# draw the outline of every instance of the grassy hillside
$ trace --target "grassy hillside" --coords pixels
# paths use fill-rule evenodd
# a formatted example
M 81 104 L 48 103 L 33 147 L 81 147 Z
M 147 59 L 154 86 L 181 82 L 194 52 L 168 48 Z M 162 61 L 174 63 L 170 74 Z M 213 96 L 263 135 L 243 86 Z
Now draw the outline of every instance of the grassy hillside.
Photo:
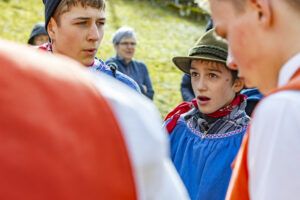
M 180 18 L 175 14 L 157 6 L 152 6 L 150 1 L 126 0 L 107 0 L 107 8 L 106 13 L 108 21 L 105 30 L 105 35 L 97 56 L 103 60 L 115 55 L 111 42 L 111 34 L 118 28 L 123 25 L 127 25 L 132 27 L 137 31 L 138 43 L 135 59 L 142 60 L 147 64 L 155 91 L 155 97 L 154 102 L 163 116 L 181 102 L 181 97 L 179 88 L 182 74 L 172 63 L 171 58 L 176 55 L 186 55 L 188 50 L 195 41 L 204 31 L 204 27 L 198 22 L 193 22 Z M 37 22 L 44 20 L 44 14 L 42 0 L 28 0 L 24 1 L 20 0 L 0 0 L 0 37 L 7 39 L 26 43 L 33 25 Z

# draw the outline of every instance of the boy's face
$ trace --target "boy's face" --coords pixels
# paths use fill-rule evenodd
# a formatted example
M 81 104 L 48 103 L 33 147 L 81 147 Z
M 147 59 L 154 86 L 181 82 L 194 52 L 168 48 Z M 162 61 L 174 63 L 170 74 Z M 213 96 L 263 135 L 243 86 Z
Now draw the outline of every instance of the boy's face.
M 238 79 L 233 85 L 232 75 L 230 71 L 226 69 L 225 65 L 214 62 L 210 62 L 198 60 L 193 60 L 191 63 L 191 68 L 190 70 L 192 87 L 197 101 L 198 108 L 202 113 L 206 114 L 210 114 L 231 103 L 235 97 L 236 92 L 240 91 L 244 85 Z
M 33 42 L 34 45 L 41 45 L 48 42 L 48 35 L 44 34 L 40 34 L 40 35 L 35 36 Z
M 74 59 L 86 66 L 90 66 L 93 62 L 99 46 L 103 38 L 104 33 L 105 15 L 104 10 L 95 8 L 89 6 L 85 8 L 78 4 L 77 6 L 73 6 L 68 12 L 62 14 L 59 18 L 59 25 L 52 17 L 51 19 L 48 28 L 49 35 L 53 42 L 53 52 L 65 55 Z
M 254 5 L 250 6 L 250 1 L 246 0 L 244 10 L 239 11 L 233 4 L 233 2 L 226 0 L 210 0 L 211 9 L 215 28 L 217 34 L 227 39 L 229 44 L 230 49 L 229 53 L 232 60 L 232 65 L 228 62 L 228 66 L 233 69 L 239 68 L 239 77 L 245 78 L 245 83 L 247 87 L 258 87 L 260 91 L 265 93 L 270 89 L 269 84 L 274 82 L 277 72 L 270 66 L 274 66 L 275 59 L 272 55 L 274 51 L 272 38 L 268 37 L 267 32 L 264 28 L 264 23 L 265 17 L 261 15 L 260 8 L 256 8 Z

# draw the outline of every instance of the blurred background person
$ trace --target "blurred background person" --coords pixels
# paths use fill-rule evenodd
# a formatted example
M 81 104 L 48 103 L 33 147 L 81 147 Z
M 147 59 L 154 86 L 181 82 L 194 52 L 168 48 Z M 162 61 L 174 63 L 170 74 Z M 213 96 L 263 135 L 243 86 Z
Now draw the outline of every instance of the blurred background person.
M 180 84 L 180 89 L 183 101 L 187 101 L 188 102 L 192 101 L 195 97 L 195 95 L 193 91 L 191 83 L 191 79 L 190 75 L 184 73 L 182 77 L 181 86 Z
M 148 71 L 147 66 L 143 62 L 133 59 L 134 54 L 136 49 L 137 41 L 136 35 L 133 29 L 127 26 L 123 26 L 114 33 L 112 41 L 116 52 L 116 56 L 111 58 L 107 59 L 105 63 L 109 65 L 115 64 L 117 66 L 117 70 L 127 75 L 137 82 L 143 94 L 152 100 L 153 100 L 154 92 L 151 80 Z
M 45 23 L 41 22 L 40 22 L 36 24 L 35 25 L 30 35 L 28 42 L 28 44 L 33 45 L 41 45 L 45 43 L 49 42 L 48 35 L 45 28 Z

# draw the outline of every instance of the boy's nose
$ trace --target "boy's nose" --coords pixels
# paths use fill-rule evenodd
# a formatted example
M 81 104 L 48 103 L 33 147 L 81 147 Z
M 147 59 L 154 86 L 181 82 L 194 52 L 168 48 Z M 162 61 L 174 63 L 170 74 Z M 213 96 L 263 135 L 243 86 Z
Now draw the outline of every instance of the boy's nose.
M 197 85 L 197 89 L 200 91 L 206 90 L 207 89 L 205 80 L 206 79 L 202 78 L 198 81 Z
M 88 40 L 97 41 L 100 39 L 100 33 L 96 24 L 95 24 L 91 26 L 89 30 L 87 38 Z
M 230 48 L 228 51 L 228 55 L 227 59 L 226 64 L 230 69 L 234 70 L 238 70 L 238 66 L 235 61 L 233 56 L 232 55 L 231 50 L 230 52 Z

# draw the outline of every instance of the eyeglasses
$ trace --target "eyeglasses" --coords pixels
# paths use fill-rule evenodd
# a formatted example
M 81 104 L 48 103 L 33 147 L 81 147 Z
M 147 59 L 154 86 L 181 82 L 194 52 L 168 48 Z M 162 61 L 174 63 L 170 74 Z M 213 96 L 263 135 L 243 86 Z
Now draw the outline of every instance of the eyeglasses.
M 128 46 L 131 45 L 129 46 L 134 46 L 135 48 L 136 44 L 135 42 L 121 42 L 117 44 L 124 46 Z

